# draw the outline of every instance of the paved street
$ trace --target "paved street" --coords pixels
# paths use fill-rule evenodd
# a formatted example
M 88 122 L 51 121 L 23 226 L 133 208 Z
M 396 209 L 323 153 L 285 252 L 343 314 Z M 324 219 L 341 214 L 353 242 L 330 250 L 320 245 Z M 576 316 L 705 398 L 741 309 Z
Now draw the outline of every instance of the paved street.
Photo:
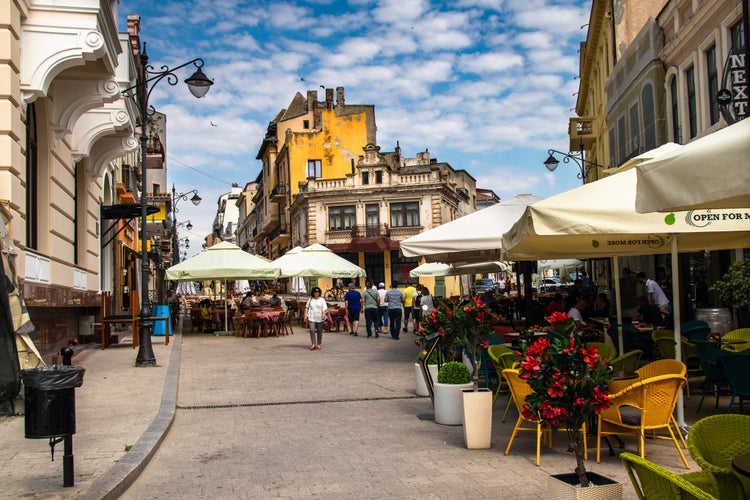
M 534 466 L 534 443 L 532 434 L 518 436 L 509 457 L 503 455 L 517 413 L 512 410 L 507 423 L 500 423 L 506 398 L 501 396 L 496 406 L 492 445 L 490 450 L 466 450 L 461 427 L 443 426 L 418 417 L 432 414 L 431 400 L 414 396 L 413 361 L 417 351 L 410 332 L 397 341 L 387 337 L 367 339 L 362 326 L 358 338 L 344 333 L 325 333 L 322 351 L 309 352 L 309 335 L 295 324 L 294 335 L 277 338 L 248 339 L 188 333 L 174 337 L 167 347 L 159 337 L 153 338 L 158 368 L 133 368 L 135 351 L 127 347 L 82 351 L 73 360 L 87 369 L 84 385 L 77 391 L 78 433 L 74 436 L 76 487 L 62 488 L 62 445 L 58 445 L 55 462 L 50 462 L 46 440 L 24 440 L 22 417 L 0 417 L 1 498 L 25 496 L 40 498 L 122 496 L 129 499 L 170 498 L 301 498 L 315 496 L 326 498 L 544 498 L 548 474 L 573 471 L 574 458 L 567 450 L 565 434 L 556 435 L 553 449 L 542 450 L 542 466 Z M 588 468 L 623 482 L 626 500 L 636 498 L 618 459 L 606 456 L 600 465 L 594 462 L 595 442 L 590 440 Z M 649 459 L 680 473 L 685 472 L 670 441 L 648 442 Z M 170 395 L 177 386 L 177 404 L 171 428 Z M 634 439 L 626 439 L 628 451 L 636 449 Z M 694 409 L 686 409 L 688 421 L 694 419 Z M 698 404 L 695 395 L 687 403 Z

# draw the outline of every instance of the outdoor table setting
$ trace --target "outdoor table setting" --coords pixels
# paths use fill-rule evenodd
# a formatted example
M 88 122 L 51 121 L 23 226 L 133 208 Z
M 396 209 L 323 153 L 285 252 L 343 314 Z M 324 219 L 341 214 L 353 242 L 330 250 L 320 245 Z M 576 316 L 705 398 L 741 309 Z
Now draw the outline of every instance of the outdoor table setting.
M 524 332 L 511 332 L 503 333 L 502 336 L 510 340 L 513 347 L 521 347 L 522 344 L 525 343 L 533 342 L 542 337 L 546 337 L 549 333 L 545 331 L 526 331 Z
M 732 459 L 732 467 L 735 471 L 744 476 L 750 477 L 750 454 L 743 454 L 737 456 Z

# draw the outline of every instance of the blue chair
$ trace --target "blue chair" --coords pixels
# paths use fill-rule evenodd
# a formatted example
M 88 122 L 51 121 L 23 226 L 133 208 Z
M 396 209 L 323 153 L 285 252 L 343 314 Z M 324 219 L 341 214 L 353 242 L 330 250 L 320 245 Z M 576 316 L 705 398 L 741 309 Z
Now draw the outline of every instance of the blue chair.
M 720 356 L 724 353 L 718 346 L 705 343 L 696 343 L 694 346 L 694 351 L 702 366 L 705 377 L 702 387 L 702 395 L 696 413 L 699 413 L 706 394 L 712 386 L 716 396 L 716 401 L 715 408 L 718 408 L 721 386 L 730 387 L 729 381 L 720 368 L 718 362 Z
M 637 328 L 631 324 L 613 324 L 608 328 L 607 332 L 617 348 L 617 354 L 623 354 L 631 351 L 635 349 L 640 349 L 645 353 L 649 353 L 653 352 L 653 343 L 649 336 L 640 334 Z M 619 330 L 622 329 L 623 335 L 623 344 L 622 352 L 620 352 L 619 339 Z
M 681 324 L 680 327 L 682 336 L 686 337 L 688 341 L 692 343 L 707 340 L 711 332 L 711 327 L 706 321 L 700 320 L 692 320 Z
M 744 412 L 744 398 L 750 398 L 750 353 L 733 353 L 723 352 L 718 359 L 719 366 L 731 387 L 731 398 L 727 413 L 731 413 L 732 407 L 735 403 L 735 399 L 739 399 L 740 414 Z

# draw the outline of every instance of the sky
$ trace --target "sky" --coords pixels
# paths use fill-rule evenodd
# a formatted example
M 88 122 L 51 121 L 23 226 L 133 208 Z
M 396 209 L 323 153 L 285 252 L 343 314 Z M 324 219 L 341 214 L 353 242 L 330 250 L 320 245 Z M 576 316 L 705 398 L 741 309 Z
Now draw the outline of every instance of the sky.
M 550 174 L 542 165 L 550 148 L 568 152 L 567 120 L 575 115 L 580 42 L 585 40 L 592 0 L 458 0 L 443 2 L 424 0 L 298 0 L 278 1 L 200 0 L 120 0 L 119 29 L 126 32 L 128 14 L 141 15 L 141 40 L 146 42 L 150 65 L 174 68 L 199 56 L 205 60 L 204 73 L 215 82 L 205 99 L 195 99 L 181 82 L 172 88 L 165 80 L 154 87 L 148 103 L 167 116 L 167 165 L 169 190 L 174 184 L 178 194 L 196 189 L 203 200 L 197 208 L 187 201 L 178 202 L 178 222 L 192 221 L 192 231 L 181 226 L 179 236 L 191 240 L 187 255 L 198 253 L 215 217 L 218 200 L 235 182 L 241 187 L 257 177 L 262 163 L 255 159 L 269 122 L 299 94 L 317 89 L 319 101 L 325 98 L 323 88 L 344 87 L 347 104 L 374 104 L 378 144 L 383 151 L 393 151 L 398 141 L 406 158 L 428 149 L 431 157 L 466 171 L 476 179 L 477 188 L 491 189 L 504 200 L 527 192 L 544 198 L 581 185 L 577 168 L 571 161 Z M 189 66 L 177 72 L 182 81 L 193 73 Z

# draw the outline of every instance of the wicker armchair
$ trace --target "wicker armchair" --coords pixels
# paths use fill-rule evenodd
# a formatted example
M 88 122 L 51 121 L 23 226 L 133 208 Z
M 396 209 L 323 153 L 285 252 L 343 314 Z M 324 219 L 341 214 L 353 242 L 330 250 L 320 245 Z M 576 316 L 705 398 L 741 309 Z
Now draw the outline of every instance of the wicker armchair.
M 712 478 L 706 472 L 698 472 L 678 475 L 635 454 L 624 452 L 620 454 L 620 458 L 627 471 L 636 494 L 640 500 L 662 499 L 707 500 L 722 498 L 715 495 L 715 491 L 712 486 Z
M 733 341 L 741 341 L 744 343 L 730 344 L 726 345 L 722 348 L 727 351 L 740 352 L 750 351 L 750 328 L 739 328 L 731 331 L 722 336 L 722 340 Z
M 691 429 L 688 435 L 688 447 L 690 455 L 703 470 L 712 473 L 721 498 L 744 498 L 743 489 L 750 493 L 750 479 L 742 477 L 732 469 L 731 463 L 734 456 L 750 452 L 750 415 L 723 414 L 706 417 L 696 422 Z
M 493 363 L 498 379 L 498 384 L 493 399 L 493 408 L 497 398 L 500 393 L 505 393 L 509 392 L 508 385 L 502 375 L 502 370 L 512 368 L 516 360 L 515 351 L 502 345 L 490 345 L 487 350 L 489 356 Z M 506 407 L 506 415 L 511 403 L 510 398 Z M 505 414 L 502 421 L 505 422 Z
M 637 349 L 626 353 L 613 359 L 609 363 L 613 371 L 620 371 L 635 372 L 638 368 L 639 363 L 643 353 L 641 349 Z
M 599 415 L 597 437 L 597 463 L 599 463 L 602 437 L 612 435 L 635 435 L 638 439 L 638 447 L 641 457 L 645 457 L 646 433 L 653 439 L 667 439 L 673 442 L 686 468 L 690 468 L 675 434 L 676 431 L 683 446 L 687 447 L 679 428 L 674 421 L 673 413 L 677 402 L 678 395 L 685 383 L 684 376 L 671 374 L 653 377 L 637 382 L 618 392 L 610 395 L 612 406 Z M 656 430 L 666 430 L 669 436 L 656 434 Z

